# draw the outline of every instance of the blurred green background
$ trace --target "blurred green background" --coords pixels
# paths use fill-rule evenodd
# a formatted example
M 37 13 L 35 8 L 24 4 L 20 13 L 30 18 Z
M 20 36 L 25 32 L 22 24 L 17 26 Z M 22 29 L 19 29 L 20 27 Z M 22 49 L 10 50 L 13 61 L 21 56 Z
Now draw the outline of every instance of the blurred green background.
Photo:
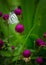
M 25 45 L 25 48 L 30 49 L 34 49 L 34 42 L 37 38 L 41 37 L 39 38 L 43 38 L 44 31 L 45 33 L 46 31 L 46 0 L 0 0 L 0 11 L 2 11 L 4 15 L 5 14 L 7 13 L 8 14 L 13 11 L 16 7 L 20 6 L 22 9 L 22 16 L 21 14 L 22 18 L 19 18 L 18 16 L 20 23 L 22 23 L 24 26 L 24 33 L 22 34 L 17 33 L 15 30 L 15 25 L 17 24 L 9 24 L 9 30 L 8 29 L 8 28 L 5 22 L 1 17 L 0 20 L 0 38 L 1 38 L 6 41 L 8 40 L 6 40 L 8 36 L 12 36 L 8 38 L 10 39 L 9 40 L 10 46 L 15 45 L 13 46 L 18 46 L 18 48 L 16 52 L 17 53 L 13 55 L 20 55 Z M 42 52 L 43 53 L 39 54 L 46 58 L 46 54 L 45 56 L 46 52 L 45 53 L 46 49 L 42 50 Z M 4 56 L 9 56 L 9 54 L 7 53 L 5 54 L 4 52 Z M 20 64 L 24 62 L 23 61 L 19 64 L 22 65 L 24 64 Z M 31 65 L 29 62 L 27 65 Z M 46 65 L 46 63 L 42 64 L 45 65 Z M 3 62 L 2 60 L 1 64 Z M 9 31 L 9 33 L 7 32 Z M 32 62 L 34 62 L 33 60 Z M 19 65 L 18 63 L 17 65 Z M 45 40 L 46 42 L 46 39 Z

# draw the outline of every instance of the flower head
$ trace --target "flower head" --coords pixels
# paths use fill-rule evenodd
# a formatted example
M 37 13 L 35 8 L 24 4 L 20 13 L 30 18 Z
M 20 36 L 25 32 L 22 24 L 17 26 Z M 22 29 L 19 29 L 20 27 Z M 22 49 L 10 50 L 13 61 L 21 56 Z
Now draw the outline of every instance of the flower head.
M 8 20 L 9 19 L 9 15 L 8 14 L 4 14 L 3 17 L 4 20 Z
M 2 12 L 0 12 L 0 18 L 2 16 Z
M 37 59 L 36 57 L 36 62 L 40 64 L 43 63 L 43 58 L 42 57 L 38 57 Z
M 0 47 L 1 49 L 4 44 L 3 40 L 0 39 Z
M 31 53 L 30 50 L 24 50 L 23 55 L 26 59 L 27 58 L 30 57 Z
M 10 47 L 13 49 L 16 47 L 12 46 Z
M 14 11 L 15 14 L 17 15 L 21 15 L 22 14 L 22 10 L 20 8 L 16 8 Z
M 45 42 L 41 39 L 39 37 L 36 41 L 36 45 L 39 46 L 45 46 Z
M 21 24 L 17 24 L 15 28 L 15 29 L 18 33 L 22 33 L 24 30 L 24 26 Z

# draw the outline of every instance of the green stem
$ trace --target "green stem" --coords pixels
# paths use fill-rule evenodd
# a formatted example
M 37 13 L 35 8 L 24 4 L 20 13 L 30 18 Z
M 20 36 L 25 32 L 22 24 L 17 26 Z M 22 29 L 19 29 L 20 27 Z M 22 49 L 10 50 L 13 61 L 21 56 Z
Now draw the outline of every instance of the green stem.
M 20 55 L 20 54 L 24 47 L 27 41 L 27 40 L 29 37 L 31 33 L 34 29 L 36 25 L 37 24 L 35 24 L 32 29 L 31 29 L 24 42 L 23 41 L 23 45 L 20 47 L 18 55 Z
M 35 54 L 37 55 L 41 49 L 41 46 L 37 49 Z
M 8 25 L 8 44 L 9 42 L 9 23 Z
M 35 3 L 35 7 L 32 19 L 32 24 L 35 24 L 33 22 L 35 18 L 35 16 L 37 9 L 39 2 L 39 0 L 38 1 L 36 0 Z
M 27 36 L 23 45 L 24 46 L 31 33 L 34 29 L 36 25 L 36 22 L 31 30 L 30 30 L 28 35 Z M 36 3 L 34 13 L 33 15 L 32 22 L 34 21 L 36 12 L 37 7 L 38 3 L 37 5 Z
M 21 46 L 17 55 L 18 55 L 17 58 L 18 58 L 21 52 L 26 44 L 27 41 L 30 35 L 36 26 L 36 23 L 35 23 L 32 28 L 29 32 L 24 42 L 23 41 L 23 45 Z M 34 12 L 32 20 L 32 23 L 34 21 L 36 12 L 37 7 L 36 6 L 39 4 L 35 5 L 35 9 Z
M 37 54 L 41 49 L 41 45 L 36 52 Z
M 7 40 L 9 44 L 9 35 L 10 37 L 9 32 L 9 25 L 7 20 L 6 23 L 8 31 L 8 40 Z
M 25 44 L 30 35 L 34 29 L 36 25 L 37 24 L 35 24 L 28 34 L 25 40 L 24 44 Z
M 24 42 L 23 43 L 22 47 L 19 49 L 19 51 L 18 55 L 20 55 L 21 52 L 26 44 L 27 40 L 34 29 L 36 25 L 36 23 L 35 23 L 31 30 L 29 32 Z M 33 15 L 32 22 L 33 22 L 35 18 L 36 10 L 37 7 L 35 6 L 34 14 Z

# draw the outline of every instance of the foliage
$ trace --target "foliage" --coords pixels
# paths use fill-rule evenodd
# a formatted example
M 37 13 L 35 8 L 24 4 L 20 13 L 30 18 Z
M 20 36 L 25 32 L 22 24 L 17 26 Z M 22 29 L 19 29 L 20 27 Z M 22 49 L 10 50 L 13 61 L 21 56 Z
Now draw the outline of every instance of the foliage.
M 46 33 L 46 21 L 45 23 L 46 19 L 46 0 L 18 0 L 20 1 L 16 0 L 15 1 L 11 0 L 5 0 L 5 3 L 4 0 L 0 0 L 0 9 L 1 7 L 0 11 L 4 12 L 2 13 L 4 14 L 8 14 L 14 10 L 14 8 L 19 7 L 17 6 L 21 6 L 22 10 L 22 15 L 18 16 L 18 18 L 20 22 L 20 23 L 24 25 L 24 32 L 21 34 L 17 33 L 15 30 L 15 28 L 16 24 L 11 24 L 7 25 L 7 21 L 4 21 L 2 17 L 0 17 L 0 40 L 1 38 L 4 42 L 4 45 L 2 50 L 0 50 L 0 56 L 1 54 L 0 59 L 0 64 L 3 65 L 11 65 L 9 64 L 14 65 L 23 65 L 23 64 L 28 65 L 38 65 L 34 63 L 36 62 L 34 62 L 37 57 L 39 56 L 43 57 L 44 60 L 43 65 L 46 65 L 46 61 L 45 63 L 46 59 L 46 51 L 45 53 L 46 49 L 46 46 L 39 49 L 41 50 L 38 49 L 40 48 L 36 46 L 36 42 L 35 42 L 37 38 L 42 38 L 44 40 L 45 40 L 46 43 L 46 38 L 43 38 L 43 35 L 45 31 Z M 25 49 L 29 49 L 31 51 L 33 55 L 31 56 L 31 60 L 28 62 L 27 63 L 23 60 L 18 60 L 22 58 L 21 57 L 23 58 L 22 53 Z M 14 50 L 10 47 L 13 46 L 15 46 L 15 49 Z M 32 64 L 31 63 L 32 61 Z

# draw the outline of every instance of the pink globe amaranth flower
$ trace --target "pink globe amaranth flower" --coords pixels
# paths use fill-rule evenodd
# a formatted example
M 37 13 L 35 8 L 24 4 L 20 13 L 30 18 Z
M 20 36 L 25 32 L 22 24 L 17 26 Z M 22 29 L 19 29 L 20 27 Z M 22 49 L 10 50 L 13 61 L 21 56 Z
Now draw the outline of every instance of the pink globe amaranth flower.
M 29 50 L 24 50 L 23 54 L 22 55 L 26 58 L 30 57 L 31 55 L 31 51 Z
M 15 29 L 18 33 L 22 33 L 24 30 L 24 26 L 21 24 L 17 24 L 15 28 Z
M 0 13 L 0 17 L 3 15 L 1 11 Z
M 13 49 L 15 49 L 15 47 L 13 46 L 10 47 Z
M 36 41 L 36 45 L 39 46 L 45 46 L 45 42 L 41 39 L 39 37 Z
M 4 20 L 8 20 L 9 18 L 9 14 L 4 14 L 3 17 Z
M 46 38 L 46 31 L 43 35 L 44 38 Z
M 45 42 L 41 42 L 40 45 L 40 46 L 44 47 L 45 46 Z
M 22 10 L 20 8 L 16 8 L 14 11 L 15 14 L 17 15 L 21 15 L 22 14 Z
M 43 58 L 42 57 L 38 57 L 37 59 L 36 57 L 36 62 L 40 64 L 43 63 Z
M 0 50 L 4 44 L 3 40 L 0 39 Z
M 36 44 L 37 43 L 43 42 L 43 40 L 39 38 L 36 40 Z

